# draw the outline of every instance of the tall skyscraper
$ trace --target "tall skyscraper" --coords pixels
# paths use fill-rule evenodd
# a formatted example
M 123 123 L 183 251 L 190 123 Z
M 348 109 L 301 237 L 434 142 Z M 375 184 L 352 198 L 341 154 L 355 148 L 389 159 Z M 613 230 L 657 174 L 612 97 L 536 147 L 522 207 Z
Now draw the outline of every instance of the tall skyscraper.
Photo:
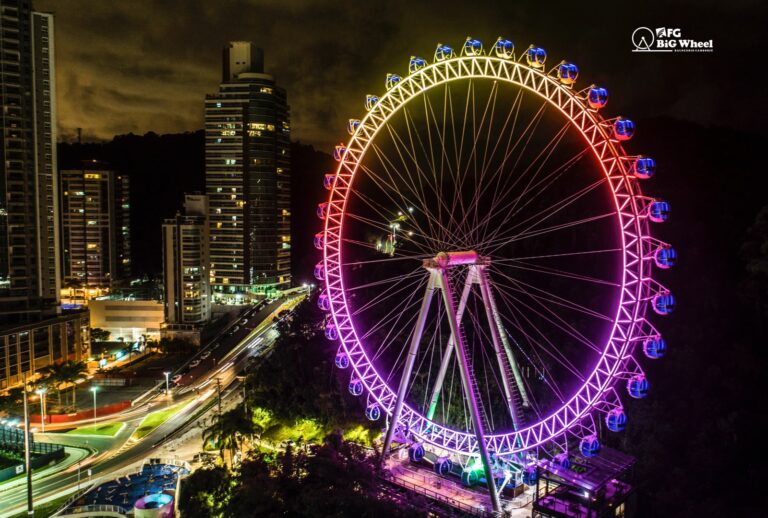
M 198 194 L 185 194 L 184 215 L 178 214 L 172 219 L 166 219 L 162 227 L 163 235 L 163 259 L 165 294 L 165 322 L 170 325 L 187 324 L 197 325 L 206 323 L 211 318 L 211 298 L 208 269 L 210 264 L 209 251 L 208 205 L 207 196 Z
M 51 14 L 33 12 L 30 0 L 0 0 L 0 130 L 0 349 L 0 390 L 19 384 L 23 378 L 52 363 L 68 359 L 79 361 L 89 357 L 88 311 L 68 311 L 60 314 L 59 300 L 61 276 L 59 259 L 58 180 L 56 158 L 56 109 L 54 47 L 54 20 Z
M 224 48 L 222 82 L 217 93 L 206 96 L 205 102 L 206 190 L 209 200 L 211 282 L 215 300 L 227 303 L 240 303 L 256 295 L 266 295 L 290 286 L 290 140 L 289 110 L 285 90 L 277 86 L 274 78 L 264 72 L 263 51 L 249 42 L 233 42 Z
M 54 63 L 54 26 L 52 14 L 33 12 L 29 0 L 0 0 L 0 93 L 3 109 L 0 113 L 0 125 L 2 129 L 2 145 L 0 149 L 0 324 L 29 322 L 56 312 L 60 291 L 58 204 L 56 153 L 55 68 Z
M 94 163 L 88 163 L 80 170 L 61 170 L 63 263 L 64 285 L 85 288 L 109 288 L 116 281 L 128 278 L 131 273 L 130 244 L 130 188 L 128 176 L 99 167 Z

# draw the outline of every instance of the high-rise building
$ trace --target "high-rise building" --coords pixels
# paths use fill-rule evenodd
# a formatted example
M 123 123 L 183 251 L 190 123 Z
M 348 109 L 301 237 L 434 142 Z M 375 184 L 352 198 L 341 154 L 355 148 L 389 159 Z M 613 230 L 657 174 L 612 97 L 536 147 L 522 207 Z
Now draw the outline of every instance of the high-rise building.
M 0 153 L 0 325 L 28 322 L 56 313 L 60 290 L 58 207 L 56 152 L 55 70 L 54 61 L 54 25 L 52 15 L 33 11 L 29 0 L 0 0 L 0 96 L 3 108 L 0 112 L 0 126 L 2 130 Z
M 0 142 L 0 390 L 21 383 L 22 378 L 52 363 L 69 359 L 79 361 L 89 357 L 88 311 L 60 313 L 59 298 L 61 279 L 59 252 L 59 200 L 56 155 L 56 106 L 54 44 L 54 20 L 52 15 L 33 11 L 30 0 L 0 0 Z
M 61 171 L 61 189 L 63 261 L 64 285 L 83 289 L 110 288 L 114 282 L 128 278 L 131 273 L 130 244 L 130 188 L 128 176 L 100 167 L 95 163 L 87 163 L 82 169 Z
M 290 136 L 289 110 L 285 90 L 276 85 L 274 77 L 264 72 L 263 51 L 249 42 L 233 42 L 224 48 L 223 77 L 218 92 L 207 96 L 205 102 L 205 132 L 206 192 L 209 202 L 210 252 L 211 260 L 210 273 L 214 299 L 227 303 L 241 303 L 256 295 L 266 295 L 290 286 Z
M 208 271 L 210 262 L 209 253 L 208 205 L 207 196 L 198 194 L 185 194 L 184 215 L 178 214 L 172 219 L 166 219 L 162 227 L 163 235 L 163 255 L 165 298 L 165 322 L 170 325 L 187 324 L 197 325 L 206 323 L 211 318 L 211 297 Z

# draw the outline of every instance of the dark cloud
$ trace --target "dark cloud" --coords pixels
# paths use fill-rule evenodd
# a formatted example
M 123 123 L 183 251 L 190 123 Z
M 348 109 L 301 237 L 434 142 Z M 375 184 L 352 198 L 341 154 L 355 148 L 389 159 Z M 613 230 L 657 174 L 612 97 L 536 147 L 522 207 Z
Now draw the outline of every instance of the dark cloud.
M 289 92 L 295 138 L 326 146 L 342 137 L 345 119 L 363 113 L 363 95 L 383 90 L 385 72 L 404 72 L 411 54 L 430 57 L 437 41 L 459 45 L 469 33 L 490 43 L 499 34 L 508 35 L 521 48 L 533 42 L 546 47 L 553 62 L 565 57 L 580 64 L 584 83 L 599 82 L 612 89 L 611 109 L 637 116 L 668 115 L 704 123 L 761 128 L 758 115 L 767 115 L 760 84 L 765 74 L 757 58 L 765 8 L 759 1 L 701 2 L 694 7 L 681 2 L 641 3 L 569 2 L 559 6 L 552 2 L 468 1 L 418 2 L 413 0 L 367 1 L 230 0 L 224 1 L 179 0 L 157 1 L 35 0 L 36 9 L 56 12 L 56 48 L 60 129 L 65 138 L 81 126 L 88 137 L 104 138 L 131 131 L 175 132 L 202 128 L 203 97 L 218 87 L 222 46 L 229 40 L 248 39 L 265 48 L 267 68 Z M 689 37 L 715 40 L 715 54 L 642 55 L 630 53 L 630 33 L 639 25 L 680 27 Z

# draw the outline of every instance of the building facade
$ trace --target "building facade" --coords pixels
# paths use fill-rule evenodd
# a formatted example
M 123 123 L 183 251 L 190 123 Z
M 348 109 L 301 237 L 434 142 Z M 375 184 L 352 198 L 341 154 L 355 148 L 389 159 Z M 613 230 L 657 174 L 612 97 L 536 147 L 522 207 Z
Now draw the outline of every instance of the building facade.
M 196 194 L 185 195 L 184 214 L 177 214 L 175 218 L 165 220 L 162 228 L 163 236 L 163 260 L 165 295 L 165 320 L 167 325 L 201 325 L 209 321 L 211 316 L 211 296 L 209 278 L 209 267 L 210 263 L 209 250 L 208 205 L 207 196 Z
M 69 312 L 62 315 L 37 322 L 3 328 L 0 332 L 0 390 L 20 384 L 25 373 L 28 378 L 36 371 L 50 364 L 68 360 L 85 361 L 90 357 L 89 322 L 88 310 L 73 312 Z
M 0 0 L 0 95 L 3 107 L 0 118 L 2 144 L 0 148 L 0 326 L 30 322 L 56 314 L 60 284 L 58 207 L 56 151 L 56 129 L 54 41 L 53 15 L 34 12 L 29 0 Z
M 263 52 L 249 42 L 231 42 L 224 50 L 222 82 L 217 93 L 206 96 L 205 104 L 205 136 L 206 192 L 209 202 L 210 256 L 210 276 L 214 298 L 217 302 L 242 303 L 254 296 L 266 295 L 290 287 L 290 132 L 289 109 L 285 90 L 276 85 L 274 77 L 264 72 Z
M 82 169 L 61 171 L 61 189 L 63 261 L 63 279 L 65 287 L 90 288 L 108 288 L 116 281 L 127 279 L 131 275 L 130 240 L 130 184 L 127 175 L 96 167 L 92 163 Z
M 110 340 L 121 340 L 125 342 L 135 342 L 141 340 L 144 334 L 149 340 L 159 340 L 161 328 L 164 320 L 164 306 L 162 302 L 157 300 L 139 300 L 131 298 L 124 298 L 117 296 L 108 296 L 108 297 L 91 300 L 87 306 L 90 313 L 90 328 L 99 328 L 110 332 Z

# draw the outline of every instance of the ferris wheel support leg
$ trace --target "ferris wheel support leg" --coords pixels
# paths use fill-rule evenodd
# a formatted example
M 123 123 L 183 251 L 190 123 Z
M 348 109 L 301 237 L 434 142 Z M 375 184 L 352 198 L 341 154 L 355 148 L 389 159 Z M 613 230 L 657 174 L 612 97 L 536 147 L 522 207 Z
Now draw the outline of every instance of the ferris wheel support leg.
M 436 410 L 444 381 L 454 348 L 454 343 L 453 334 L 451 334 L 444 352 L 438 373 L 431 396 L 428 411 L 426 416 L 428 420 L 432 420 Z M 471 288 L 473 282 L 469 274 L 466 279 L 456 314 L 458 322 L 461 322 Z
M 530 404 L 527 392 L 525 388 L 520 370 L 511 348 L 495 302 L 488 278 L 487 271 L 481 272 L 481 282 L 487 286 L 488 294 L 488 301 L 486 301 L 486 307 L 490 306 L 494 321 L 510 366 L 521 398 L 523 407 L 528 408 Z M 488 323 L 493 327 L 493 322 Z
M 460 330 L 458 318 L 455 310 L 447 272 L 441 269 L 439 278 L 446 311 L 455 344 L 464 392 L 467 396 L 469 411 L 477 441 L 477 445 L 483 466 L 494 513 L 501 513 L 501 506 L 498 492 L 495 484 L 487 446 L 485 442 L 485 433 L 478 403 L 479 395 L 475 393 L 474 385 L 471 380 L 470 366 Z
M 430 275 L 426 291 L 421 305 L 405 362 L 404 370 L 399 385 L 394 407 L 385 437 L 381 455 L 381 464 L 383 465 L 389 452 L 394 432 L 399 421 L 412 372 L 432 298 L 438 279 L 438 272 L 430 270 Z
M 492 341 L 494 350 L 498 363 L 505 397 L 509 413 L 515 429 L 519 430 L 521 426 L 521 421 L 518 409 L 514 399 L 507 368 L 505 362 L 505 353 L 502 347 L 499 330 L 496 324 L 491 303 L 491 296 L 487 273 L 484 266 L 478 266 L 479 272 L 479 284 Z

